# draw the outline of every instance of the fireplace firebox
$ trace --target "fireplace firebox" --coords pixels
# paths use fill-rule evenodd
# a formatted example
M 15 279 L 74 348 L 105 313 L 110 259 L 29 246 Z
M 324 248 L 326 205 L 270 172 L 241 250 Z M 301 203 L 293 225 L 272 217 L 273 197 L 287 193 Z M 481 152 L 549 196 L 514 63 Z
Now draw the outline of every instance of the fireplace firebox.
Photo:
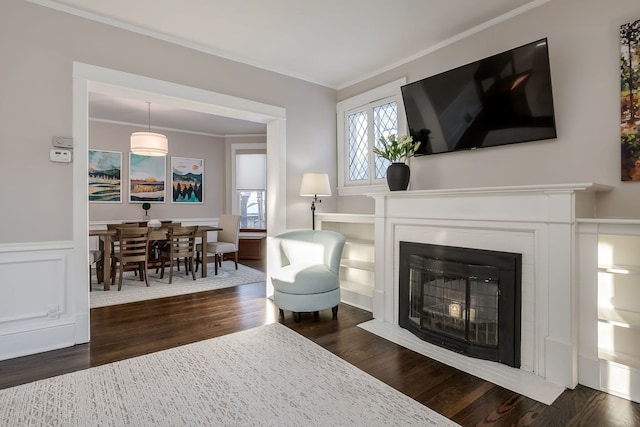
M 520 368 L 521 296 L 521 254 L 477 249 L 446 246 L 400 241 L 399 297 L 399 325 L 425 341 L 469 356 L 499 362 L 516 368 Z

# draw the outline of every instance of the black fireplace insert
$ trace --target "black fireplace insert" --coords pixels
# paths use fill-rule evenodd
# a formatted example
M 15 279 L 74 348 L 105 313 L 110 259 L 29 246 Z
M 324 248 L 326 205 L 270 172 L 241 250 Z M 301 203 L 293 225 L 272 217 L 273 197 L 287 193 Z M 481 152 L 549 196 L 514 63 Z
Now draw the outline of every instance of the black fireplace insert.
M 399 324 L 420 338 L 433 344 L 473 357 L 499 362 L 516 368 L 520 368 L 521 298 L 521 254 L 477 249 L 407 242 L 400 242 L 399 300 Z

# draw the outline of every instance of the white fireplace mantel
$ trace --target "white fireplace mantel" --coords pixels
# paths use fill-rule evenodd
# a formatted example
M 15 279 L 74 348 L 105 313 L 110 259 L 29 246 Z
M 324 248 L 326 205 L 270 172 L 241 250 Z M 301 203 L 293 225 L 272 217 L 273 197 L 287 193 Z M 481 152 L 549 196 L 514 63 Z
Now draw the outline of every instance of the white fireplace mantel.
M 612 187 L 590 183 L 541 185 L 392 192 L 367 194 L 375 200 L 375 286 L 373 298 L 373 314 L 375 321 L 398 326 L 398 295 L 399 241 L 406 241 L 522 253 L 522 318 L 521 369 L 516 369 L 501 365 L 497 369 L 508 376 L 511 371 L 525 371 L 543 380 L 563 387 L 574 388 L 578 382 L 578 320 L 575 261 L 576 218 L 595 218 L 595 194 L 599 191 L 608 191 Z

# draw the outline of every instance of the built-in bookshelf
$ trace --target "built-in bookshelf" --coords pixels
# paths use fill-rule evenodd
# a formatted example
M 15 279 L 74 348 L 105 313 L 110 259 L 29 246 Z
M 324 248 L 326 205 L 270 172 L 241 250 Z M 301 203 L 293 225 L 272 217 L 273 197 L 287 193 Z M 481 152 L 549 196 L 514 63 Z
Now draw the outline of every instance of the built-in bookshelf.
M 632 235 L 598 234 L 598 345 L 600 358 L 623 364 L 640 370 L 640 235 Z
M 374 260 L 374 216 L 364 214 L 316 213 L 316 225 L 318 229 L 331 230 L 341 233 L 346 237 L 346 241 L 341 262 L 340 274 L 341 290 L 341 300 L 345 303 L 367 310 L 372 311 L 375 278 L 374 273 L 375 269 Z
M 586 380 L 580 383 L 637 401 L 640 399 L 640 392 L 635 386 L 640 378 L 640 220 L 612 220 L 583 220 L 580 226 L 581 276 L 581 328 L 585 329 L 581 336 L 581 355 L 587 362 L 585 371 L 593 372 L 580 375 Z M 589 324 L 593 325 L 594 319 L 597 326 L 590 334 Z M 589 364 L 588 359 L 597 360 L 598 370 L 595 364 Z M 595 274 L 597 278 L 591 279 Z

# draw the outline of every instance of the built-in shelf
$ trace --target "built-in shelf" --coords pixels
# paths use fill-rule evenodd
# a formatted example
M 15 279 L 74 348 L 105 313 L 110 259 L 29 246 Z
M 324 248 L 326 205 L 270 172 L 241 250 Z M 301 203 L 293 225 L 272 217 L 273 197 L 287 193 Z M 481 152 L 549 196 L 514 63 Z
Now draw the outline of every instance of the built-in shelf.
M 640 370 L 640 359 L 637 355 L 632 355 L 617 351 L 613 351 L 602 349 L 598 349 L 598 357 L 603 360 L 616 363 L 622 365 L 639 370 Z
M 640 266 L 636 265 L 599 265 L 598 270 L 599 272 L 615 274 L 634 275 L 640 275 Z
M 621 327 L 633 329 L 640 331 L 640 312 L 634 312 L 620 309 L 599 307 L 598 310 L 598 321 Z
M 597 335 L 582 334 L 581 356 L 585 366 L 581 374 L 581 383 L 638 402 L 640 401 L 640 325 L 640 254 L 640 220 L 600 219 L 580 219 L 580 232 L 579 236 L 581 256 L 581 327 L 591 332 L 592 325 L 596 325 Z M 593 274 L 594 263 L 597 267 L 597 274 Z M 593 305 L 597 305 L 597 310 L 593 310 Z
M 371 297 L 372 297 L 373 293 L 373 287 L 363 284 L 355 282 L 343 280 L 341 283 L 341 287 L 343 290 L 347 290 Z
M 349 245 L 369 246 L 373 246 L 374 244 L 374 240 L 370 240 L 366 239 L 349 237 L 346 243 L 347 247 Z
M 341 259 L 341 267 L 358 269 L 371 272 L 375 271 L 375 266 L 374 262 L 349 259 Z
M 341 263 L 340 279 L 341 287 L 341 300 L 348 304 L 371 311 L 373 307 L 373 297 L 375 282 L 374 274 L 375 270 L 374 258 L 375 254 L 374 235 L 374 219 L 373 215 L 329 213 L 316 214 L 317 228 L 339 232 L 345 236 L 346 240 Z

